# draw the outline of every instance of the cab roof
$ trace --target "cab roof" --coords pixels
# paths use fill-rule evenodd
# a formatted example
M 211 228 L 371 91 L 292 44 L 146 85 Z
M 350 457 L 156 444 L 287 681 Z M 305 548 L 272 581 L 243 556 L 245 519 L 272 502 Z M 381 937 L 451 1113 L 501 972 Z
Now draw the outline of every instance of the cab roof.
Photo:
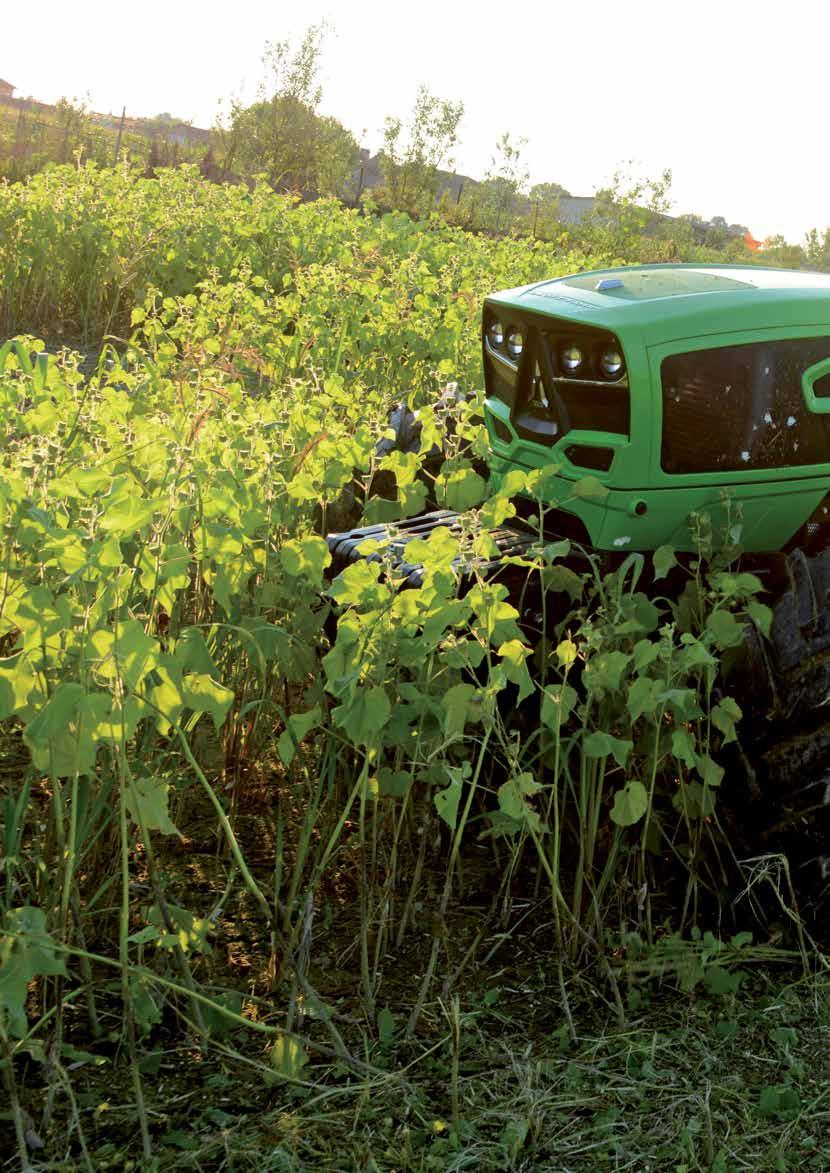
M 830 333 L 830 274 L 739 265 L 676 265 L 660 264 L 606 269 L 568 276 L 494 294 L 489 301 L 607 329 L 622 336 L 637 329 L 649 345 L 706 334 L 775 327 L 826 325 Z

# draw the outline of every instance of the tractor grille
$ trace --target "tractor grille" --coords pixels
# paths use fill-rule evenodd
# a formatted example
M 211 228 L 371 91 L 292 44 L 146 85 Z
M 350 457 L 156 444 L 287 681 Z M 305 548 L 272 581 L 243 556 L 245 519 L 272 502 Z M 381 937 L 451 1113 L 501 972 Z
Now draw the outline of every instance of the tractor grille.
M 666 473 L 679 474 L 774 469 L 830 462 L 830 416 L 814 414 L 807 409 L 802 388 L 802 375 L 809 367 L 830 355 L 830 336 L 742 344 L 670 355 L 661 365 L 663 418 L 661 462 Z

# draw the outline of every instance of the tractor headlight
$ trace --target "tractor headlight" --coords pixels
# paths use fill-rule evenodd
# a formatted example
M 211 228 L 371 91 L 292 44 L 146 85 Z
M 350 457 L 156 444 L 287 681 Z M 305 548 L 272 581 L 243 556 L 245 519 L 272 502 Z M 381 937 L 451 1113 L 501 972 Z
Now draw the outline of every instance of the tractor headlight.
M 575 345 L 566 345 L 560 353 L 560 363 L 564 372 L 569 375 L 575 374 L 582 367 L 583 361 L 583 354 L 579 347 Z
M 610 380 L 617 380 L 622 374 L 625 366 L 623 357 L 618 350 L 612 348 L 603 351 L 600 357 L 600 368 L 604 377 Z
M 490 325 L 487 332 L 488 339 L 492 347 L 496 349 L 501 348 L 504 342 L 504 326 L 500 321 L 494 320 Z
M 521 356 L 524 344 L 524 339 L 521 331 L 514 329 L 507 335 L 506 349 L 511 358 L 517 359 Z

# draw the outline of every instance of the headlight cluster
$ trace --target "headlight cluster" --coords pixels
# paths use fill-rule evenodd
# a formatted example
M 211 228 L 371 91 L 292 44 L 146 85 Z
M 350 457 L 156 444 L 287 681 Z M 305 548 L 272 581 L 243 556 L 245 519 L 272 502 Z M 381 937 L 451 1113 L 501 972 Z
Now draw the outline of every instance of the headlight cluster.
M 612 345 L 607 345 L 592 353 L 587 353 L 583 347 L 574 342 L 565 342 L 559 347 L 558 354 L 559 369 L 564 376 L 572 378 L 594 378 L 598 375 L 609 381 L 618 381 L 625 372 L 625 362 L 620 350 Z
M 626 372 L 624 356 L 613 335 L 597 333 L 598 337 L 569 337 L 564 331 L 553 333 L 543 330 L 540 335 L 540 342 L 547 348 L 557 375 L 562 378 L 586 381 L 599 381 L 616 382 L 622 379 Z M 488 315 L 485 328 L 488 347 L 517 369 L 527 341 L 526 328 Z
M 500 320 L 493 320 L 487 330 L 487 337 L 490 345 L 495 351 L 505 353 L 512 361 L 517 362 L 521 356 L 524 346 L 524 334 L 520 328 L 511 326 L 506 328 Z

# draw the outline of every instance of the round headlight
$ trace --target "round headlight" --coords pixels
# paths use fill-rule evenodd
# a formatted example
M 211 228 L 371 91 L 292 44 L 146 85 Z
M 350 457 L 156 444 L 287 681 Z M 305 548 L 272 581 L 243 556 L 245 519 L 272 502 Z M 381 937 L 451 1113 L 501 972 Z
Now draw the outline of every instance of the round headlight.
M 518 330 L 513 329 L 508 335 L 507 338 L 506 348 L 509 355 L 513 358 L 518 359 L 521 355 L 523 349 L 524 341 L 522 333 Z
M 488 338 L 491 345 L 495 348 L 501 348 L 504 342 L 504 329 L 503 325 L 500 321 L 496 320 L 490 324 L 488 331 Z
M 609 379 L 616 379 L 620 377 L 624 370 L 624 360 L 621 354 L 616 349 L 609 349 L 602 353 L 600 359 L 600 368 L 604 376 Z
M 579 347 L 572 345 L 564 347 L 560 354 L 560 361 L 562 368 L 566 374 L 574 374 L 579 370 L 583 363 L 583 354 Z

